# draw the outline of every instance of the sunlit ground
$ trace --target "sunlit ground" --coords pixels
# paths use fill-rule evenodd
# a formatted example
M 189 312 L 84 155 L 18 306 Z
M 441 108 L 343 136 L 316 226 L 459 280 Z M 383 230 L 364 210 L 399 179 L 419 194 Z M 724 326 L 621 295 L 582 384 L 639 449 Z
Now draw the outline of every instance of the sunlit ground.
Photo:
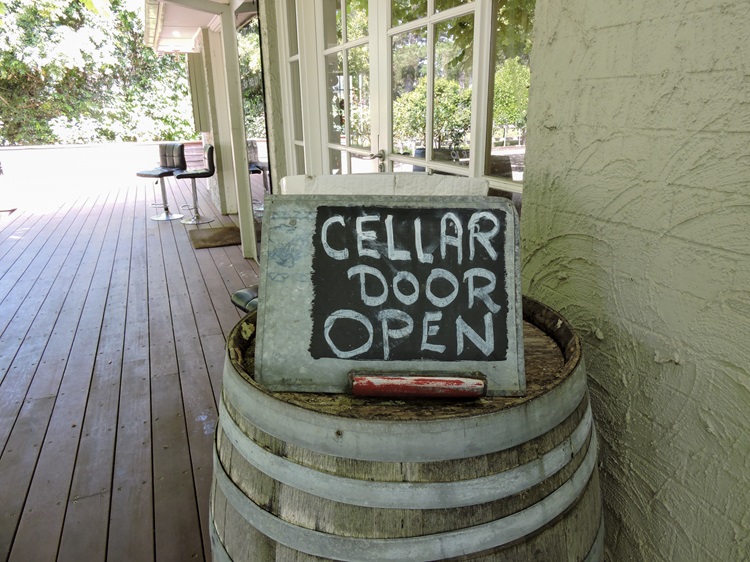
M 136 171 L 156 167 L 158 160 L 158 149 L 156 144 L 123 144 L 52 147 L 0 148 L 0 163 L 4 172 L 0 177 L 0 220 L 9 215 L 7 211 L 14 209 L 30 212 L 50 212 L 74 200 L 133 185 L 137 182 L 150 181 L 136 177 Z

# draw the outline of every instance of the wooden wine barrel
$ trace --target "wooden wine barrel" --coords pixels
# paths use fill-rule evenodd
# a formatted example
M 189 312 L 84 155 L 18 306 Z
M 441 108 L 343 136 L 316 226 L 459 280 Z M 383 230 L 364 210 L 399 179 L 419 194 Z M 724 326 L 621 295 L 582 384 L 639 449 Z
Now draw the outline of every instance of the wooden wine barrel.
M 464 402 L 374 400 L 344 395 L 269 393 L 252 380 L 254 353 L 254 316 L 250 314 L 235 327 L 228 342 L 218 428 L 216 436 L 211 506 L 212 549 L 215 561 L 420 560 L 511 560 L 598 561 L 602 558 L 603 525 L 597 466 L 597 447 L 579 338 L 561 316 L 535 300 L 523 299 L 527 397 L 496 397 Z

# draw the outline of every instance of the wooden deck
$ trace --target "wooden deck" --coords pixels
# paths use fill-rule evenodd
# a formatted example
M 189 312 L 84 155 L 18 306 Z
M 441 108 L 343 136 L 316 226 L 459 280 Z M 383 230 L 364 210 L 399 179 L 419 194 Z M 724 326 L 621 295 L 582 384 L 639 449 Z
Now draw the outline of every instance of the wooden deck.
M 242 257 L 239 246 L 194 250 L 187 230 L 234 224 L 235 217 L 219 216 L 202 187 L 201 211 L 217 220 L 199 227 L 148 219 L 159 212 L 149 205 L 160 198 L 158 187 L 134 177 L 129 185 L 72 196 L 56 209 L 45 211 L 19 210 L 0 219 L 0 560 L 45 562 L 55 560 L 170 561 L 211 560 L 208 532 L 208 497 L 212 473 L 211 450 L 221 387 L 225 337 L 241 317 L 228 298 L 233 291 L 257 282 L 257 264 Z M 190 182 L 168 181 L 171 212 L 190 199 Z

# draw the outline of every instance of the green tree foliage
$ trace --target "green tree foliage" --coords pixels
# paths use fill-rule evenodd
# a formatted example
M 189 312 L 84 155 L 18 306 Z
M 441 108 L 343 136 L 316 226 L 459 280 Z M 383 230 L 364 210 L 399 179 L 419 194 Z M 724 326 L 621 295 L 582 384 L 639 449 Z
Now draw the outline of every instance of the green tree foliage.
M 453 149 L 465 146 L 471 123 L 471 105 L 472 91 L 470 87 L 462 87 L 459 82 L 442 78 L 436 78 L 434 86 L 434 100 L 433 147 L 437 149 L 444 148 L 449 148 Z
M 500 65 L 504 59 L 509 58 L 520 57 L 522 63 L 528 65 L 532 42 L 532 34 L 535 6 L 536 0 L 504 0 L 499 2 L 496 14 L 496 54 Z
M 504 136 L 508 126 L 513 126 L 523 131 L 526 123 L 530 82 L 529 58 L 532 44 L 531 40 L 535 5 L 535 0 L 506 0 L 499 4 L 496 16 L 496 35 L 494 88 L 493 103 L 493 132 Z
M 471 78 L 474 32 L 473 16 L 461 16 L 438 22 L 435 27 L 434 75 L 433 128 L 432 145 L 434 149 L 447 148 L 454 149 L 464 147 L 470 134 Z M 496 5 L 495 21 L 496 29 L 494 89 L 492 103 L 494 129 L 503 129 L 511 125 L 523 130 L 526 120 L 530 79 L 529 60 L 535 0 L 499 0 Z M 393 64 L 393 124 L 396 149 L 402 151 L 410 147 L 423 146 L 426 141 L 427 107 L 426 67 L 427 53 L 427 26 L 399 35 L 394 39 Z M 427 0 L 394 0 L 392 12 L 393 24 L 402 24 L 423 17 L 427 14 Z M 436 0 L 436 9 L 443 10 L 460 4 L 462 0 Z
M 110 3 L 102 0 L 5 0 L 5 12 L 0 20 L 0 143 L 13 145 L 122 141 L 167 140 L 194 137 L 184 55 L 157 55 L 144 45 L 140 17 L 124 5 L 124 0 L 114 0 Z
M 493 127 L 497 129 L 505 125 L 512 125 L 519 128 L 525 126 L 528 103 L 528 91 L 530 84 L 530 67 L 521 62 L 520 57 L 506 59 L 495 75 L 494 82 L 493 117 Z
M 470 132 L 472 91 L 471 82 L 471 68 L 473 48 L 473 16 L 464 16 L 445 21 L 436 26 L 435 65 L 432 112 L 432 148 L 437 149 L 449 148 L 454 149 L 465 146 Z M 394 143 L 402 151 L 407 147 L 421 147 L 426 142 L 427 120 L 427 36 L 426 27 L 400 36 L 393 56 L 395 73 L 393 87 L 393 121 Z M 414 16 L 408 12 L 420 6 L 400 3 L 398 17 L 407 19 Z
M 237 36 L 243 105 L 246 134 L 247 138 L 266 138 L 266 126 L 261 64 L 260 40 L 258 18 L 253 18 L 247 25 L 238 31 Z
M 446 148 L 454 149 L 464 145 L 471 122 L 471 88 L 464 88 L 456 81 L 441 77 L 436 77 L 434 87 L 434 104 L 433 147 L 437 149 Z M 418 145 L 426 136 L 427 92 L 426 78 L 421 78 L 413 90 L 402 95 L 394 102 L 393 111 L 394 144 L 406 144 L 416 141 Z

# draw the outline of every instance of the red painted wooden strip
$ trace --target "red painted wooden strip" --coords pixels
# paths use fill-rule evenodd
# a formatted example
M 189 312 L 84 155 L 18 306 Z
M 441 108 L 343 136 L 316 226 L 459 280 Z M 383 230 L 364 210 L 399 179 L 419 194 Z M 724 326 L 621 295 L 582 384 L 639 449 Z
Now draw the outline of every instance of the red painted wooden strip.
M 486 392 L 486 381 L 481 379 L 453 376 L 420 376 L 398 375 L 351 375 L 352 395 L 366 397 L 401 398 L 478 398 L 484 396 Z

